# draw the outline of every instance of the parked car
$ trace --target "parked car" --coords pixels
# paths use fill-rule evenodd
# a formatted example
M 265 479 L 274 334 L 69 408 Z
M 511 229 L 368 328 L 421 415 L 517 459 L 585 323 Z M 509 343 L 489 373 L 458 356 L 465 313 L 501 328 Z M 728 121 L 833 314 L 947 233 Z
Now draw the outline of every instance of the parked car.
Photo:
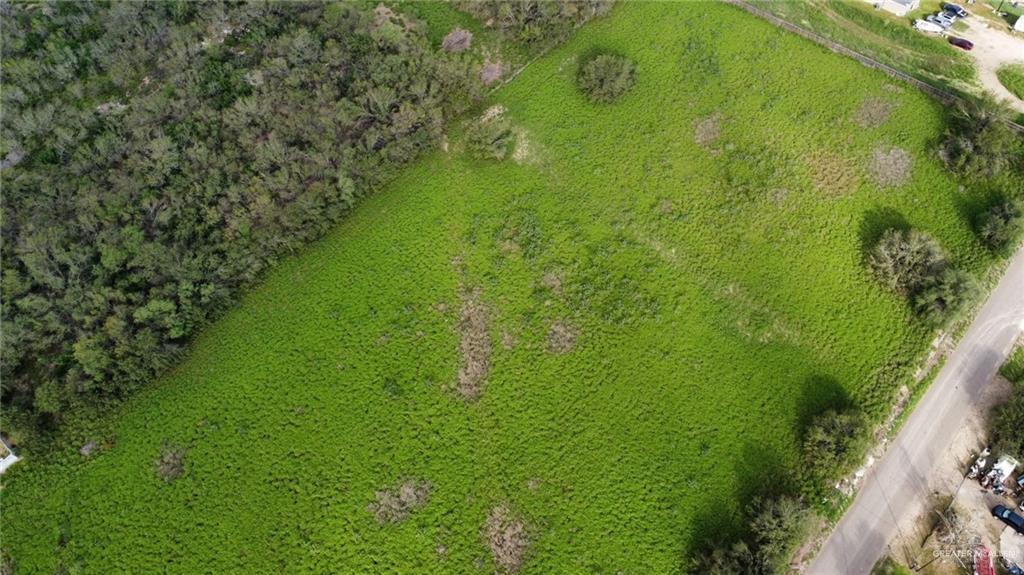
M 1005 557 L 1000 557 L 1000 561 L 1002 565 L 1009 575 L 1024 575 L 1024 569 L 1022 569 L 1016 564 Z
M 974 45 L 971 41 L 962 38 L 956 37 L 949 37 L 949 43 L 964 50 L 968 51 L 972 50 Z
M 951 27 L 955 21 L 955 18 L 951 18 L 943 13 L 941 14 L 937 14 L 929 15 L 926 20 L 934 23 L 940 26 L 944 29 L 947 29 Z
M 997 505 L 990 510 L 993 516 L 999 519 L 1007 525 L 1014 529 L 1017 533 L 1024 534 L 1024 517 L 1016 513 L 1003 505 Z
M 965 9 L 958 5 L 950 3 L 944 3 L 941 8 L 946 12 L 960 18 L 966 18 L 969 14 Z

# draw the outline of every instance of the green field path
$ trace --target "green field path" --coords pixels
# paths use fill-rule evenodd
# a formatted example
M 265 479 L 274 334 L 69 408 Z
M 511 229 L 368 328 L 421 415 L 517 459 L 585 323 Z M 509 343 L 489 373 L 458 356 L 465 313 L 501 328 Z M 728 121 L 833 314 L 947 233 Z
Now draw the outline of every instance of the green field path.
M 936 236 L 960 267 L 980 273 L 994 261 L 971 234 L 959 185 L 944 172 L 933 150 L 944 126 L 941 106 L 883 76 L 727 6 L 711 3 L 624 3 L 539 60 L 493 97 L 530 144 L 520 163 L 468 160 L 456 125 L 448 148 L 423 157 L 320 241 L 279 265 L 233 309 L 196 339 L 179 365 L 126 403 L 109 422 L 72 422 L 53 455 L 26 458 L 3 477 L 3 548 L 17 563 L 18 573 L 52 573 L 60 564 L 73 573 L 491 573 L 495 568 L 481 531 L 489 510 L 503 502 L 526 522 L 531 542 L 521 573 L 676 573 L 698 541 L 735 531 L 746 496 L 782 482 L 796 464 L 799 432 L 810 416 L 829 406 L 852 403 L 880 418 L 932 338 L 899 300 L 876 285 L 862 264 L 863 244 L 882 224 L 903 220 Z M 489 311 L 490 369 L 479 400 L 468 403 L 453 390 L 459 363 L 460 290 L 477 288 Z M 637 86 L 615 105 L 591 105 L 574 87 L 577 58 L 597 49 L 622 53 L 637 62 Z M 375 493 L 409 477 L 431 482 L 430 501 L 401 524 L 378 525 L 367 508 Z M 907 183 L 880 187 L 869 175 L 872 155 L 896 146 L 912 160 Z M 185 450 L 185 474 L 171 483 L 157 478 L 153 464 L 165 443 Z M 578 333 L 571 351 L 548 352 L 546 334 L 560 321 Z M 884 106 L 888 117 L 868 128 L 854 121 L 863 105 Z M 88 459 L 76 450 L 90 438 L 109 444 Z M 710 137 L 700 146 L 693 136 L 702 126 Z

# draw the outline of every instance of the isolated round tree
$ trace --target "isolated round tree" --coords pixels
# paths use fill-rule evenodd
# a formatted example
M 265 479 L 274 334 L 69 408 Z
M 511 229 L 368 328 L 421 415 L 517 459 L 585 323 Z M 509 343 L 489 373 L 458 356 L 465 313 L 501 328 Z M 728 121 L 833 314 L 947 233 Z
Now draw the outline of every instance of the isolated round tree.
M 621 56 L 606 54 L 595 56 L 580 67 L 577 77 L 577 84 L 579 88 L 592 102 L 610 103 L 618 99 L 635 84 L 635 67 L 633 62 Z

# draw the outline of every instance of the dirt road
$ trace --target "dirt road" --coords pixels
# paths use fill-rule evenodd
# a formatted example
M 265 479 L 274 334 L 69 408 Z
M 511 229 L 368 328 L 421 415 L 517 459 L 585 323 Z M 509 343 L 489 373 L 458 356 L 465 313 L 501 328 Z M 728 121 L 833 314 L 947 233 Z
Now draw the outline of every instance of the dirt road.
M 966 38 L 974 43 L 974 49 L 969 52 L 977 66 L 978 78 L 983 88 L 993 94 L 997 99 L 1002 100 L 1018 112 L 1024 113 L 1024 101 L 1016 97 L 999 82 L 996 71 L 1000 66 L 1011 64 L 1024 64 L 1024 38 L 1012 35 L 1006 31 L 994 28 L 987 22 L 979 18 L 968 18 L 962 21 L 969 27 L 966 31 L 954 34 Z
M 982 308 L 950 357 L 882 458 L 869 472 L 853 502 L 806 571 L 809 575 L 857 575 L 870 573 L 873 566 L 887 551 L 888 544 L 896 537 L 902 520 L 920 506 L 919 500 L 929 495 L 929 478 L 937 461 L 965 421 L 973 405 L 980 399 L 983 386 L 990 381 L 1007 356 L 1015 340 L 1024 329 L 1024 246 L 1014 256 L 1004 276 Z

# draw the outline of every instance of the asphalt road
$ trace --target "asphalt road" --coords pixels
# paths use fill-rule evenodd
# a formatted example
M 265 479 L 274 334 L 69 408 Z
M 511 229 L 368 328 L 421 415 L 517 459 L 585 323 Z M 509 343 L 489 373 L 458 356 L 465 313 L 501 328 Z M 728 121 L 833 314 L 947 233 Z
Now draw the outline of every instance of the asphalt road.
M 868 472 L 855 499 L 805 573 L 812 575 L 866 575 L 886 552 L 888 543 L 896 536 L 899 522 L 904 519 L 929 492 L 927 479 L 933 467 L 964 422 L 972 404 L 979 399 L 981 390 L 993 377 L 1006 358 L 1015 340 L 1024 329 L 1024 246 L 1014 256 L 1006 272 L 943 367 L 881 459 Z

